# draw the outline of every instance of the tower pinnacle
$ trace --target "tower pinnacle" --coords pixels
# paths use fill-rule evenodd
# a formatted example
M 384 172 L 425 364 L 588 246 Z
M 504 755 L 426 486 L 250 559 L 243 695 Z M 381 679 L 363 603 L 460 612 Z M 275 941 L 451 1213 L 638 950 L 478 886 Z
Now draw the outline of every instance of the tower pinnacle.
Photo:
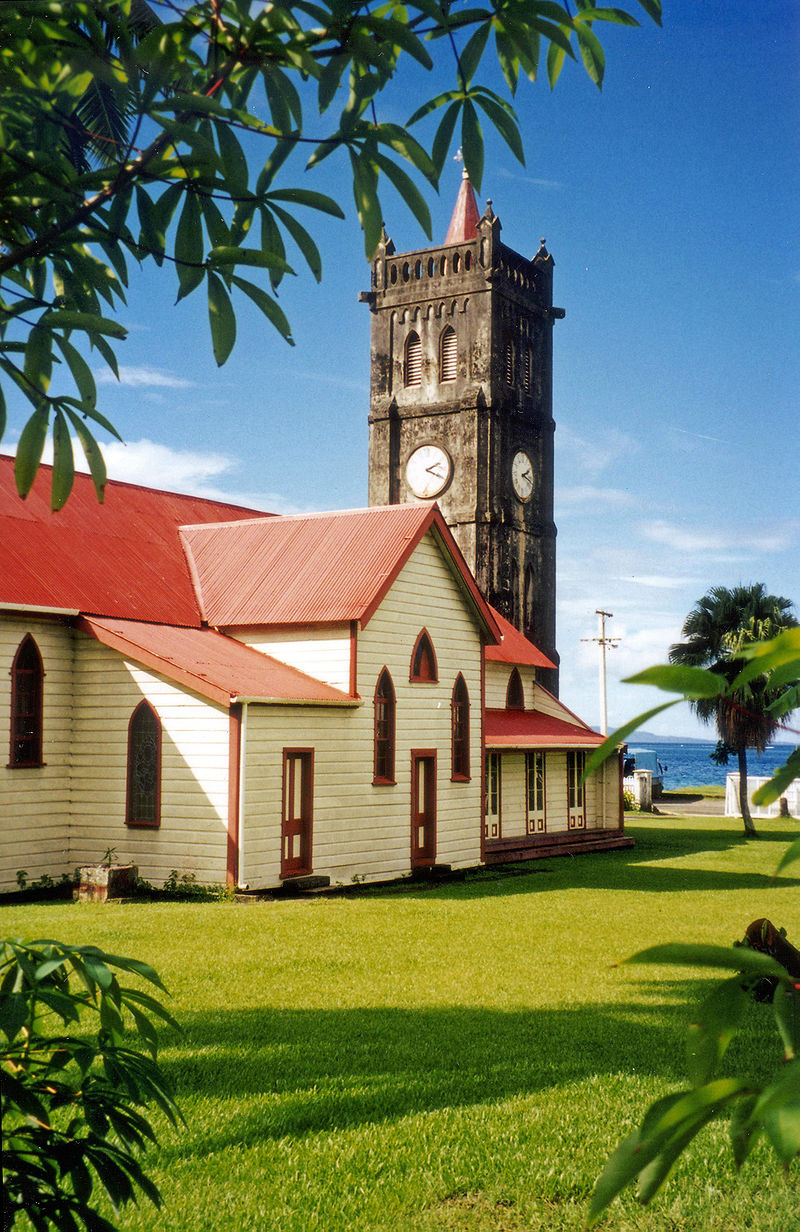
M 464 169 L 457 199 L 444 243 L 446 245 L 468 241 L 474 239 L 477 234 L 477 224 L 480 217 L 474 191 L 465 168 Z

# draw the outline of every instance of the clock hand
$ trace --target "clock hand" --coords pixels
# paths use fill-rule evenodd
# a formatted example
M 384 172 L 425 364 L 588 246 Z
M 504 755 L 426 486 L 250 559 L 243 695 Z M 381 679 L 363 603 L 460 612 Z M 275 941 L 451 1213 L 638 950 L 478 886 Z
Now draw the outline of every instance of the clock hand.
M 440 468 L 441 464 L 438 463 L 426 468 L 426 472 L 431 474 L 438 478 L 444 477 Z

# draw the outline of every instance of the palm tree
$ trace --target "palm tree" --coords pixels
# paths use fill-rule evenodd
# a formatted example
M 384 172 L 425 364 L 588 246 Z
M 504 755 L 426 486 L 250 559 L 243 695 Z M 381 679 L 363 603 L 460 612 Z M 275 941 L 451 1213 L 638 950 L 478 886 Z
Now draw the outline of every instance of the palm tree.
M 669 658 L 672 663 L 709 669 L 723 675 L 729 684 L 746 664 L 739 654 L 746 644 L 770 639 L 785 629 L 797 625 L 789 599 L 767 594 L 763 583 L 731 588 L 715 587 L 699 600 L 684 622 L 682 634 L 686 640 L 670 647 Z M 746 835 L 756 834 L 749 806 L 747 786 L 747 749 L 752 748 L 762 753 L 780 725 L 767 713 L 767 708 L 784 690 L 770 687 L 768 677 L 761 675 L 733 693 L 718 697 L 698 699 L 690 703 L 702 722 L 715 722 L 721 746 L 738 756 L 740 806 Z

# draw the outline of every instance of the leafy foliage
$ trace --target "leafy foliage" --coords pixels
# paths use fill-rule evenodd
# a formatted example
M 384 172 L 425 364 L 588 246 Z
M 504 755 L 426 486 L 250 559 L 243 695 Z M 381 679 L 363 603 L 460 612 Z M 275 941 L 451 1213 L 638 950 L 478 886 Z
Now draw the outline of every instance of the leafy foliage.
M 676 1160 L 703 1127 L 715 1119 L 730 1118 L 730 1138 L 736 1166 L 741 1168 L 760 1136 L 765 1136 L 785 1167 L 800 1151 L 800 983 L 778 961 L 752 948 L 670 944 L 653 947 L 633 955 L 628 962 L 730 970 L 736 974 L 715 986 L 699 1007 L 687 1037 L 687 1066 L 692 1086 L 657 1100 L 646 1112 L 641 1125 L 620 1144 L 598 1179 L 589 1206 L 588 1226 L 592 1226 L 610 1203 L 628 1184 L 637 1180 L 639 1200 L 646 1205 L 663 1184 Z M 773 1080 L 759 1087 L 740 1077 L 718 1075 L 720 1064 L 741 1020 L 748 999 L 767 976 L 775 985 L 771 1008 L 783 1050 L 782 1062 Z
M 741 705 L 740 699 L 744 690 L 751 690 L 755 681 L 764 700 L 764 721 L 773 730 L 797 707 L 800 700 L 800 627 L 794 626 L 765 641 L 742 642 L 738 647 L 734 670 L 727 677 L 719 672 L 693 666 L 667 665 L 651 667 L 627 679 L 625 683 L 646 684 L 676 695 L 672 699 L 637 716 L 612 733 L 587 759 L 585 775 L 589 775 L 614 753 L 620 744 L 652 717 L 684 701 L 694 703 L 711 701 L 726 702 L 733 708 Z M 784 765 L 776 770 L 769 781 L 758 788 L 752 797 L 757 805 L 768 805 L 778 799 L 792 781 L 800 775 L 800 750 L 793 750 Z
M 369 257 L 378 245 L 382 225 L 381 178 L 393 185 L 430 237 L 429 207 L 409 170 L 436 188 L 451 142 L 458 132 L 467 170 L 479 190 L 484 160 L 483 119 L 493 126 L 521 162 L 524 158 L 517 118 L 510 101 L 476 80 L 491 39 L 511 97 L 523 76 L 536 80 L 542 43 L 548 44 L 547 75 L 553 87 L 567 58 L 579 59 L 591 79 L 601 87 L 605 60 L 595 27 L 603 23 L 637 26 L 631 13 L 578 0 L 576 15 L 554 0 L 489 0 L 488 5 L 464 8 L 450 0 L 367 0 L 289 0 L 257 6 L 245 0 L 203 0 L 180 7 L 163 0 L 24 0 L 0 6 L 0 86 L 3 92 L 0 187 L 0 439 L 6 426 L 3 387 L 16 386 L 33 407 L 17 450 L 16 483 L 22 497 L 30 490 L 51 428 L 54 448 L 53 509 L 63 506 L 73 483 L 72 435 L 80 440 L 101 500 L 107 472 L 94 435 L 98 427 L 117 435 L 99 408 L 88 348 L 118 374 L 115 346 L 126 334 L 114 315 L 125 300 L 130 260 L 174 267 L 180 299 L 206 286 L 213 354 L 223 365 L 236 342 L 235 304 L 243 294 L 291 344 L 291 327 L 276 298 L 282 277 L 293 273 L 288 250 L 295 248 L 318 280 L 321 275 L 320 251 L 299 215 L 303 210 L 343 217 L 342 206 L 328 195 L 285 181 L 290 154 L 310 143 L 309 169 L 339 151 L 350 161 L 354 200 Z M 409 61 L 431 72 L 447 59 L 456 84 L 417 109 L 405 126 L 378 120 L 377 103 Z M 439 118 L 429 154 L 410 129 L 434 111 Z M 660 24 L 661 0 L 636 0 L 640 9 Z M 250 154 L 257 140 L 264 150 L 254 168 Z
M 3 1228 L 11 1227 L 23 1211 L 35 1228 L 114 1230 L 90 1202 L 95 1186 L 105 1189 L 116 1209 L 135 1198 L 137 1189 L 160 1207 L 160 1193 L 143 1171 L 136 1156 L 156 1137 L 143 1108 L 152 1103 L 173 1123 L 181 1116 L 157 1063 L 158 1022 L 178 1026 L 157 999 L 135 987 L 119 984 L 117 972 L 131 973 L 166 991 L 156 972 L 144 962 L 108 954 L 93 946 L 74 947 L 46 939 L 29 943 L 9 939 L 0 943 L 0 1030 L 5 1039 L 2 1047 L 4 1151 Z M 126 1040 L 127 1023 L 132 1024 L 145 1051 L 131 1047 Z

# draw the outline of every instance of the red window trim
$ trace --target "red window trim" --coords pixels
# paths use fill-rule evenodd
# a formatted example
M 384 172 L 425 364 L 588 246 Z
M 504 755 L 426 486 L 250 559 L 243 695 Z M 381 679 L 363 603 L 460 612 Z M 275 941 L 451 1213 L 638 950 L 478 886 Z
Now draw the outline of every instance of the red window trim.
M 43 689 L 44 671 L 41 653 L 33 636 L 28 632 L 23 638 L 16 651 L 10 671 L 11 681 L 11 704 L 9 756 L 8 768 L 13 769 L 38 768 L 44 766 L 43 755 Z M 23 672 L 35 676 L 35 686 L 34 709 L 27 715 L 17 715 L 17 698 Z M 17 720 L 26 718 L 31 720 L 30 726 L 32 730 L 28 739 L 34 739 L 36 756 L 31 759 L 23 759 L 16 755 L 16 746 L 20 741 Z M 31 651 L 35 657 L 34 666 L 20 666 L 20 658 Z
M 423 628 L 418 635 L 412 653 L 409 672 L 409 682 L 414 683 L 438 683 L 438 666 L 434 647 L 427 629 Z M 428 671 L 423 671 L 426 661 L 429 663 Z
M 438 844 L 438 751 L 434 748 L 410 749 L 411 785 L 411 816 L 412 822 L 411 845 L 411 868 L 429 867 L 435 863 Z M 419 809 L 417 763 L 422 759 L 431 766 L 431 777 L 432 813 L 430 821 L 432 838 L 430 850 L 421 854 L 415 845 L 414 820 Z
M 374 716 L 374 750 L 373 785 L 395 785 L 396 751 L 395 743 L 396 727 L 396 695 L 391 675 L 385 666 L 379 674 L 373 698 Z M 386 718 L 387 730 L 385 736 L 379 735 L 379 706 L 382 701 L 386 702 L 388 709 Z M 379 692 L 384 681 L 388 684 L 389 691 L 385 696 Z M 379 774 L 379 763 L 383 763 L 381 767 L 390 773 Z M 382 745 L 386 745 L 385 754 L 381 755 Z
M 468 782 L 471 778 L 470 755 L 471 751 L 470 742 L 470 702 L 468 689 L 463 674 L 459 673 L 454 684 L 451 700 L 451 782 Z M 460 759 L 457 754 L 457 737 L 458 707 L 463 707 L 465 713 L 463 717 L 465 730 L 460 742 L 464 745 L 462 754 L 464 770 L 456 770 L 457 763 Z M 456 697 L 460 682 L 463 687 L 463 700 Z
M 159 829 L 161 825 L 162 733 L 161 721 L 155 708 L 144 698 L 136 707 L 131 715 L 128 726 L 126 799 L 125 822 L 128 827 L 141 829 Z M 134 761 L 132 755 L 132 737 L 135 718 L 144 709 L 149 710 L 155 720 L 157 737 L 156 766 L 156 795 L 154 820 L 140 820 L 132 817 L 133 805 L 133 794 L 132 785 Z
M 313 870 L 313 843 L 314 795 L 315 747 L 284 747 L 282 761 L 281 842 L 281 870 L 279 875 L 281 879 L 297 876 L 308 876 Z M 304 776 L 302 785 L 303 795 L 301 807 L 303 812 L 308 818 L 306 831 L 307 849 L 307 862 L 301 869 L 287 870 L 283 847 L 284 834 L 283 829 L 286 817 L 287 761 L 294 757 L 300 757 L 308 760 L 308 773 Z

